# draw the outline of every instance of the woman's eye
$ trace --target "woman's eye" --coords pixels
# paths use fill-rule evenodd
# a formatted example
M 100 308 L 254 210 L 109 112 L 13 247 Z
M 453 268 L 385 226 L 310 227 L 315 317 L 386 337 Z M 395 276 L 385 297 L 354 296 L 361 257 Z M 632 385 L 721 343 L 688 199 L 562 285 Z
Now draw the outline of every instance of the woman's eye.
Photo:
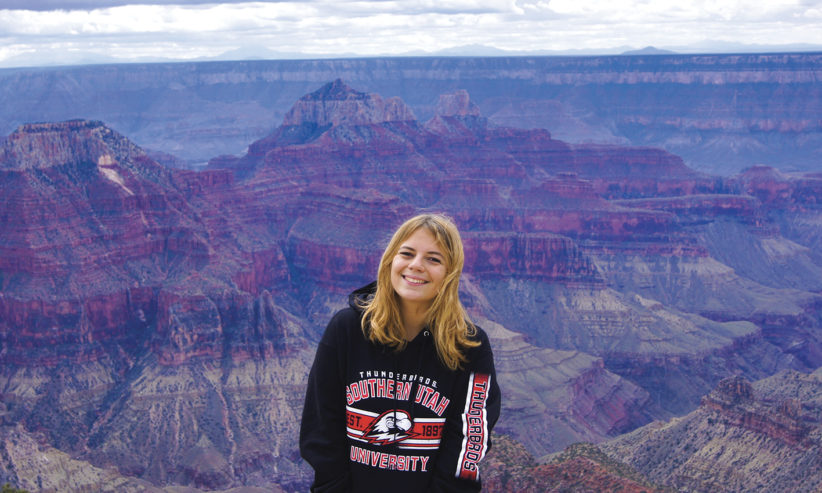
M 428 260 L 430 261 L 438 264 L 442 262 L 441 261 L 439 258 L 435 257 L 429 257 Z
M 410 252 L 406 251 L 402 251 L 398 253 L 400 254 L 398 255 L 408 258 L 412 257 L 414 255 Z

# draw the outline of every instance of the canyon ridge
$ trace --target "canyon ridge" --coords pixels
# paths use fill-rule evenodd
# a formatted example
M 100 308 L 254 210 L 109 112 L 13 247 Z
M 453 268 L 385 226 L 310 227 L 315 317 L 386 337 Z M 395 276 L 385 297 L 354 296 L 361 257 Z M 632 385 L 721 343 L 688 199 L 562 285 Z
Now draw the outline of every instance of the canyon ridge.
M 197 167 L 220 154 L 242 155 L 250 143 L 267 136 L 280 124 L 296 99 L 339 77 L 360 91 L 401 98 L 422 122 L 434 117 L 439 95 L 466 89 L 483 114 L 495 125 L 523 128 L 547 128 L 556 139 L 575 144 L 612 144 L 661 148 L 682 157 L 688 166 L 701 171 L 729 176 L 759 163 L 787 171 L 818 171 L 822 147 L 822 82 L 822 53 L 774 53 L 770 54 L 589 56 L 583 57 L 485 57 L 393 58 L 137 64 L 0 70 L 0 135 L 7 135 L 24 123 L 61 121 L 80 118 L 103 121 L 160 159 L 178 166 Z

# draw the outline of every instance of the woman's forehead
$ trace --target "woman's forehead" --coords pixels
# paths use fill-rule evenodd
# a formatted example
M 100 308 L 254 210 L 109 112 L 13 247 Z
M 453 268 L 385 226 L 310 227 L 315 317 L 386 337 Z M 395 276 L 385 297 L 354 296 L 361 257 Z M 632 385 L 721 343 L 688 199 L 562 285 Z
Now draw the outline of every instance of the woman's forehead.
M 407 237 L 400 242 L 400 248 L 412 248 L 416 250 L 420 248 L 425 248 L 432 252 L 443 254 L 446 252 L 442 241 L 436 234 L 425 227 L 420 227 L 408 234 Z

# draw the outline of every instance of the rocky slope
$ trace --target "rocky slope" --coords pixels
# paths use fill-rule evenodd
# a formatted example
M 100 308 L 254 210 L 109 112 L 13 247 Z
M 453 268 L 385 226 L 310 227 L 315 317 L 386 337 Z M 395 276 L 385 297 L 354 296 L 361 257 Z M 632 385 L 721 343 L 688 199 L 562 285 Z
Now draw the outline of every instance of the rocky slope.
M 822 424 L 820 410 L 822 391 L 822 373 L 818 370 L 812 374 L 786 371 L 752 384 L 741 377 L 732 377 L 722 381 L 703 401 L 697 411 L 665 423 L 654 423 L 601 445 L 605 452 L 635 467 L 653 480 L 686 491 L 806 491 L 818 491 L 822 485 L 822 462 L 820 452 L 822 445 Z
M 674 490 L 653 483 L 629 466 L 607 456 L 592 444 L 578 443 L 555 455 L 548 463 L 540 464 L 519 444 L 504 436 L 496 436 L 495 446 L 488 454 L 483 472 L 483 487 L 489 491 L 502 492 L 532 493 L 543 492 L 623 492 L 646 493 L 669 492 Z
M 22 430 L 89 468 L 116 468 L 119 476 L 147 481 L 159 488 L 182 485 L 204 490 L 277 485 L 287 490 L 304 490 L 310 473 L 297 455 L 296 440 L 303 388 L 315 345 L 329 316 L 344 304 L 347 292 L 373 279 L 379 255 L 395 225 L 419 209 L 451 213 L 464 233 L 468 261 L 461 295 L 473 318 L 489 330 L 506 399 L 499 427 L 537 457 L 579 441 L 600 442 L 650 422 L 693 411 L 724 376 L 740 375 L 754 381 L 788 368 L 809 371 L 822 365 L 822 302 L 816 274 L 821 268 L 816 175 L 785 175 L 758 167 L 731 179 L 693 171 L 679 158 L 662 150 L 611 145 L 573 145 L 556 139 L 547 131 L 493 126 L 464 90 L 443 95 L 434 106 L 437 113 L 423 123 L 403 101 L 360 91 L 338 79 L 298 98 L 280 126 L 241 155 L 216 157 L 200 172 L 165 168 L 125 137 L 98 121 L 24 125 L 4 140 L 0 156 L 2 252 L 0 260 L 0 386 L 3 424 L 21 423 Z M 32 478 L 16 465 L 5 474 L 19 484 Z M 599 475 L 602 471 L 586 462 L 573 467 Z
M 646 391 L 606 370 L 602 360 L 580 352 L 544 349 L 527 344 L 521 334 L 512 332 L 488 320 L 477 320 L 487 330 L 493 346 L 499 384 L 505 391 L 505 404 L 497 432 L 512 436 L 534 454 L 541 455 L 577 442 L 589 441 L 596 442 L 634 428 L 650 419 L 646 412 L 649 396 Z
M 102 468 L 93 466 L 87 462 L 71 458 L 68 454 L 47 445 L 44 437 L 28 432 L 21 425 L 0 427 L 0 484 L 13 484 L 22 491 L 48 493 L 67 492 L 158 493 L 188 493 L 198 491 L 193 488 L 177 486 L 159 487 L 150 482 L 121 474 L 113 467 Z M 209 490 L 214 492 L 222 491 L 229 493 L 280 493 L 285 491 L 273 482 L 263 487 L 240 487 L 227 490 Z

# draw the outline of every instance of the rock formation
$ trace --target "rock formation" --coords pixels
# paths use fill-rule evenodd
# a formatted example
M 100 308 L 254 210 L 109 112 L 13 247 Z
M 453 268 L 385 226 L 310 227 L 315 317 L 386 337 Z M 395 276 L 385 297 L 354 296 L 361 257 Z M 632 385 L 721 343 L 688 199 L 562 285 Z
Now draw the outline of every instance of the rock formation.
M 561 453 L 554 456 L 548 463 L 540 464 L 518 443 L 505 436 L 496 436 L 495 447 L 489 453 L 484 465 L 483 474 L 483 487 L 489 491 L 502 492 L 532 493 L 553 492 L 623 492 L 646 493 L 669 492 L 673 490 L 666 487 L 653 484 L 639 473 L 623 463 L 607 456 L 592 444 L 580 443 L 570 446 Z
M 284 484 L 304 484 L 304 473 L 292 455 L 275 453 L 281 443 L 293 452 L 304 380 L 314 351 L 303 332 L 304 323 L 274 301 L 286 271 L 277 242 L 247 249 L 245 232 L 231 233 L 232 226 L 207 200 L 186 196 L 230 188 L 233 180 L 218 172 L 197 175 L 169 170 L 150 160 L 136 145 L 98 122 L 26 125 L 7 139 L 0 158 L 3 184 L 3 251 L 0 331 L 4 421 L 23 424 L 53 446 L 99 468 L 115 467 L 125 476 L 140 477 L 156 485 L 189 484 L 208 489 L 231 486 L 242 476 L 246 485 L 269 485 L 275 468 Z M 247 273 L 255 269 L 253 291 L 239 290 L 237 281 L 251 282 Z M 198 453 L 214 459 L 204 462 Z
M 697 411 L 665 423 L 657 422 L 601 445 L 605 452 L 630 464 L 654 481 L 669 485 L 679 490 L 709 491 L 817 491 L 822 485 L 822 462 L 820 452 L 822 445 L 822 425 L 820 410 L 822 402 L 822 373 L 805 374 L 791 371 L 786 371 L 752 384 L 741 377 L 731 377 L 721 382 L 703 401 Z
M 398 98 L 390 98 L 384 101 L 379 95 L 359 92 L 347 85 L 340 79 L 336 80 L 316 91 L 305 96 L 296 102 L 285 116 L 282 125 L 286 127 L 297 127 L 305 125 L 312 125 L 318 128 L 328 128 L 332 126 L 352 126 L 372 124 L 395 121 L 412 121 L 416 119 L 410 109 Z

